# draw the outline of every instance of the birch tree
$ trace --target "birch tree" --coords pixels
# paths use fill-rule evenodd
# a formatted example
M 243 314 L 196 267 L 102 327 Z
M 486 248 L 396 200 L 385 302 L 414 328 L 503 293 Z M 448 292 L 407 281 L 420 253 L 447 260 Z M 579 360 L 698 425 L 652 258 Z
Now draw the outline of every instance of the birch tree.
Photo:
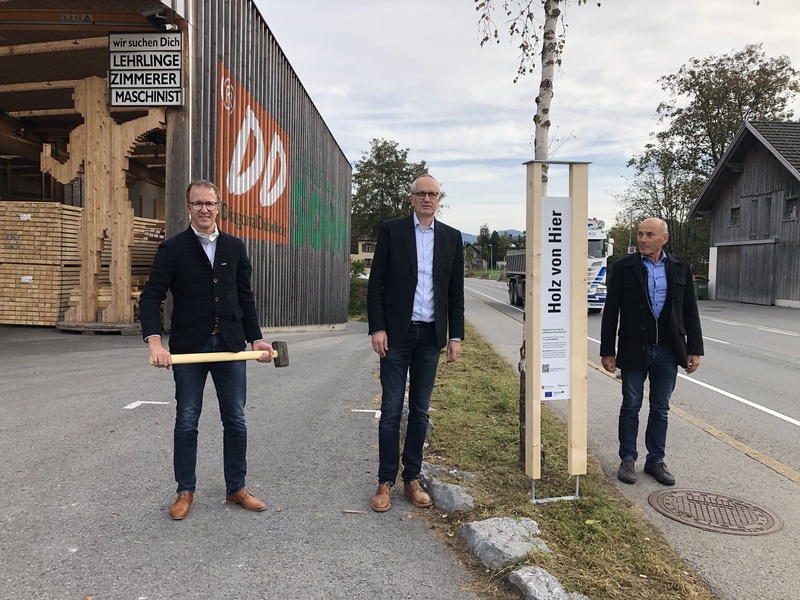
M 493 40 L 499 45 L 502 36 L 493 16 L 500 11 L 504 14 L 508 38 L 519 45 L 519 61 L 514 79 L 515 84 L 522 76 L 535 73 L 537 62 L 541 68 L 539 91 L 535 99 L 536 109 L 534 119 L 534 160 L 545 160 L 549 159 L 551 118 L 550 111 L 554 93 L 553 84 L 556 67 L 561 64 L 561 56 L 565 42 L 565 33 L 562 16 L 562 5 L 567 6 L 571 0 L 504 0 L 500 3 L 490 0 L 474 0 L 479 17 L 479 30 L 481 37 L 481 47 Z M 547 165 L 543 167 L 543 190 L 546 194 L 547 178 Z M 577 5 L 586 4 L 588 0 L 575 0 Z
M 541 74 L 538 94 L 535 100 L 536 112 L 533 119 L 535 128 L 534 143 L 534 160 L 548 161 L 550 147 L 551 107 L 553 96 L 553 83 L 556 66 L 561 64 L 561 56 L 565 42 L 565 36 L 561 7 L 568 4 L 570 0 L 503 0 L 501 6 L 506 18 L 507 34 L 510 39 L 519 43 L 520 54 L 515 83 L 523 76 L 534 73 L 538 58 L 541 68 Z M 499 44 L 502 37 L 493 16 L 499 10 L 494 0 L 474 0 L 479 17 L 479 29 L 481 33 L 481 48 L 491 40 Z M 519 362 L 520 382 L 519 418 L 520 422 L 520 461 L 525 462 L 525 343 L 524 330 Z M 542 193 L 547 194 L 548 167 L 545 163 L 542 170 Z M 588 0 L 574 0 L 578 5 L 586 4 Z

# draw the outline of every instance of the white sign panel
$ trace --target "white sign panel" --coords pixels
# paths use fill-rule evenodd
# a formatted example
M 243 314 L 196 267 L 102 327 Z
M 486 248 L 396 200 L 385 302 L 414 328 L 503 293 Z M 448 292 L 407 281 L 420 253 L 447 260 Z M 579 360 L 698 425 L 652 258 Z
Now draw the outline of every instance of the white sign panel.
M 541 341 L 540 367 L 541 371 L 541 400 L 570 399 L 570 341 L 571 285 L 570 253 L 571 203 L 570 198 L 544 196 L 542 200 L 541 229 L 539 233 L 541 241 L 541 284 L 540 297 Z
M 110 69 L 108 76 L 110 106 L 176 106 L 183 105 L 183 35 L 180 31 L 159 33 L 109 34 Z

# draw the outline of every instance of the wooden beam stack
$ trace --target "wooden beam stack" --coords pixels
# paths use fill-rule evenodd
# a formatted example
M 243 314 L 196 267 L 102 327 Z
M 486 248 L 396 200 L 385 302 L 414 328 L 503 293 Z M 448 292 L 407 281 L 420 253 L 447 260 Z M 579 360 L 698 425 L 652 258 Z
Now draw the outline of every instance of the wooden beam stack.
M 78 248 L 78 230 L 83 209 L 51 202 L 0 201 L 0 324 L 54 326 L 63 319 L 68 307 L 75 304 L 81 295 L 80 274 L 81 263 Z M 138 295 L 148 277 L 154 254 L 164 235 L 164 221 L 135 217 L 133 242 L 130 280 L 134 305 L 138 310 Z M 100 310 L 106 308 L 111 300 L 109 269 L 111 254 L 111 241 L 106 238 L 101 260 L 100 287 L 98 297 Z

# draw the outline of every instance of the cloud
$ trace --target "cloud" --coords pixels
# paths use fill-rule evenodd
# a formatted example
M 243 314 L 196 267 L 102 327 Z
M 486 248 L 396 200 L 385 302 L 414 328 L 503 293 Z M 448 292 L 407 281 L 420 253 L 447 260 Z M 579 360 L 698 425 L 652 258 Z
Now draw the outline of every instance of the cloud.
M 532 141 L 538 73 L 514 83 L 519 51 L 503 37 L 501 43 L 479 48 L 476 11 L 470 0 L 363 0 L 344 3 L 321 0 L 256 0 L 257 6 L 350 162 L 358 160 L 374 138 L 392 139 L 409 150 L 410 161 L 425 160 L 448 194 L 444 221 L 471 234 L 485 224 L 492 230 L 525 228 L 525 169 L 521 164 L 533 157 Z M 800 36 L 796 35 L 800 4 L 797 0 L 769 0 L 756 7 L 752 0 L 672 0 L 668 3 L 639 1 L 564 6 L 567 35 L 562 68 L 555 79 L 552 109 L 553 130 L 566 142 L 558 149 L 557 159 L 591 161 L 589 214 L 611 222 L 621 207 L 612 195 L 624 194 L 627 160 L 641 152 L 658 125 L 655 110 L 665 96 L 658 83 L 659 77 L 672 73 L 691 59 L 724 54 L 761 41 L 768 56 L 800 56 Z M 565 195 L 565 182 L 556 168 L 549 192 Z

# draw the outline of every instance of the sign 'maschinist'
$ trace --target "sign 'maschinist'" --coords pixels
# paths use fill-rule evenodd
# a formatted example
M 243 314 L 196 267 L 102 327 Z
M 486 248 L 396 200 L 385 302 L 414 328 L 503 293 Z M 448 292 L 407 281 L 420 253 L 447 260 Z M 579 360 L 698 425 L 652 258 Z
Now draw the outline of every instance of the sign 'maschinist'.
M 109 34 L 109 46 L 110 68 L 108 77 L 109 95 L 110 106 L 183 106 L 183 72 L 182 68 L 183 50 L 183 34 L 179 32 L 158 33 Z

